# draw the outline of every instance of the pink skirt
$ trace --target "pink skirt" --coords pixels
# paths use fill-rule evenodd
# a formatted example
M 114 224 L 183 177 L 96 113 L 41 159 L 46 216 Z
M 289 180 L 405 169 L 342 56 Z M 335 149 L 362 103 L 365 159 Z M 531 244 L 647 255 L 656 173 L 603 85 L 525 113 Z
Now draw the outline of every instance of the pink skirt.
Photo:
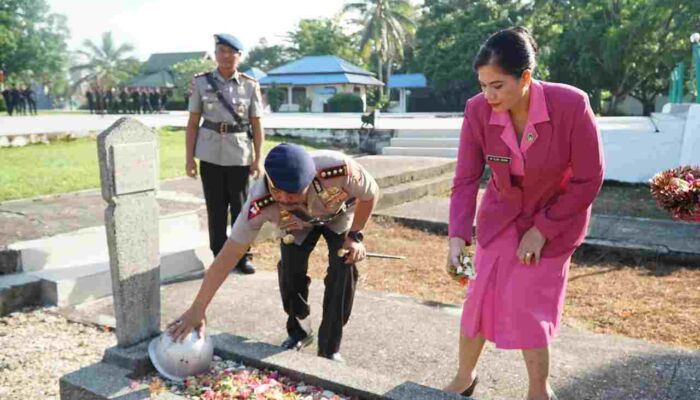
M 479 334 L 496 345 L 499 349 L 533 349 L 547 347 L 558 332 L 563 308 L 569 266 L 573 251 L 556 257 L 542 258 L 538 264 L 524 265 L 518 260 L 516 253 L 519 243 L 519 238 L 515 226 L 511 225 L 500 235 L 486 247 L 477 246 L 474 260 L 477 273 L 477 278 L 469 283 L 461 320 L 461 331 L 463 335 L 473 338 Z

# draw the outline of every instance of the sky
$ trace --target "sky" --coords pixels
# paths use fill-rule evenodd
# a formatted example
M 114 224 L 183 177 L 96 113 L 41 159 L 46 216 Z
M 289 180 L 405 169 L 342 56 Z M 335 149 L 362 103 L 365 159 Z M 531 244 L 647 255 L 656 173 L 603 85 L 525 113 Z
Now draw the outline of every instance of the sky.
M 236 35 L 248 49 L 256 44 L 264 37 L 271 43 L 282 43 L 288 31 L 292 30 L 299 20 L 306 18 L 333 17 L 340 11 L 346 0 L 255 0 L 251 1 L 229 0 L 208 0 L 186 1 L 162 0 L 47 0 L 52 12 L 66 15 L 71 34 L 69 50 L 79 49 L 86 38 L 99 43 L 102 32 L 111 31 L 117 44 L 128 42 L 135 47 L 134 56 L 143 61 L 152 53 L 169 52 L 205 51 L 213 52 L 213 34 L 222 32 Z

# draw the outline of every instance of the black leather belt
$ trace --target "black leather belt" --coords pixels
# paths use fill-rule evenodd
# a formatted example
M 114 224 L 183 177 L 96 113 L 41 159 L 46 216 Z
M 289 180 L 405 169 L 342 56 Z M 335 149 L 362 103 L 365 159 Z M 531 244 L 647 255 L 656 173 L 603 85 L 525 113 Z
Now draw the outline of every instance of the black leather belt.
M 215 122 L 207 120 L 204 120 L 201 126 L 202 127 L 209 129 L 221 134 L 234 133 L 242 133 L 247 131 L 247 129 L 241 127 L 237 124 L 233 124 L 226 122 Z

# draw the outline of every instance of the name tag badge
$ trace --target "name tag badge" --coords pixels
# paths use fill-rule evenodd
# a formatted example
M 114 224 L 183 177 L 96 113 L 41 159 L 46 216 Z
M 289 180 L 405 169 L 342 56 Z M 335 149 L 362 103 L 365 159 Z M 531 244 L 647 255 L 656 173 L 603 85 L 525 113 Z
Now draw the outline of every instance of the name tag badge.
M 487 155 L 487 161 L 489 161 L 501 163 L 509 163 L 511 162 L 511 158 L 509 157 L 497 156 L 491 155 Z

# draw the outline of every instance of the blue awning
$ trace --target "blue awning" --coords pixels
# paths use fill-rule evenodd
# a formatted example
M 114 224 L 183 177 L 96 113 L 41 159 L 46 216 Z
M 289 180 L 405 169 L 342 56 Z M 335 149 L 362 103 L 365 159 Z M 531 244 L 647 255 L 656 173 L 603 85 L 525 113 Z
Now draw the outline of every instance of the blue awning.
M 392 89 L 409 88 L 423 88 L 427 87 L 427 80 L 424 74 L 418 73 L 412 74 L 399 74 L 391 75 L 388 82 L 387 86 Z

